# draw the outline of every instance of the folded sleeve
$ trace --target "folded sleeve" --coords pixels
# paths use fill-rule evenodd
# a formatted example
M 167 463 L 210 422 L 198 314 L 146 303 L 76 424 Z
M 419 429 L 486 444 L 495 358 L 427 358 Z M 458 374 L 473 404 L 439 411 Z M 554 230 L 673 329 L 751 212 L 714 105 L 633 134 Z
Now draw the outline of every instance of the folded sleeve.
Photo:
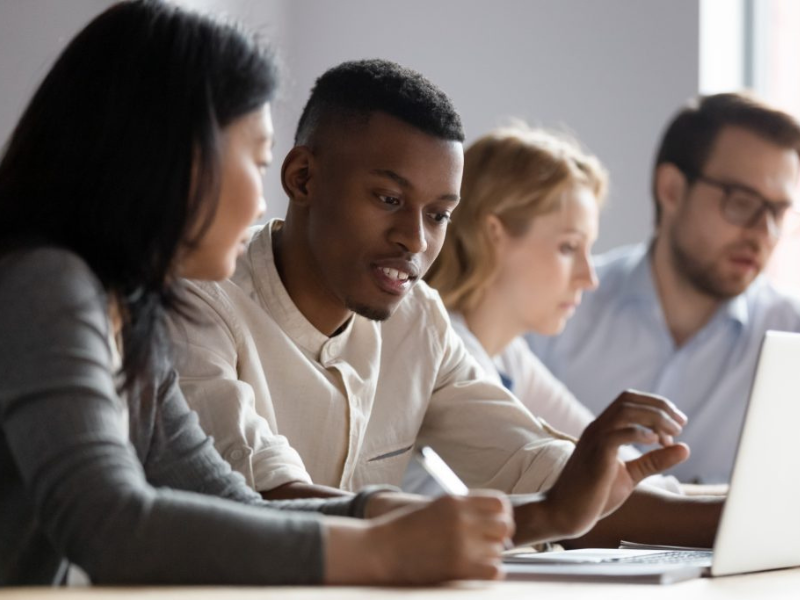
M 267 491 L 291 482 L 312 483 L 299 454 L 284 436 L 277 433 L 277 424 L 259 354 L 250 335 L 244 329 L 228 296 L 218 284 L 190 282 L 188 286 L 189 319 L 176 317 L 172 323 L 172 336 L 177 348 L 177 365 L 180 375 L 180 386 L 190 407 L 198 413 L 201 426 L 211 436 L 218 451 L 245 479 L 256 491 Z
M 429 316 L 441 330 L 441 359 L 436 387 L 420 432 L 419 442 L 434 447 L 470 488 L 490 488 L 512 493 L 531 493 L 548 489 L 556 480 L 574 447 L 572 442 L 552 437 L 539 421 L 509 392 L 486 377 L 477 362 L 468 354 L 461 340 L 451 327 L 443 307 L 436 307 Z
M 174 390 L 156 421 L 163 430 L 152 438 L 159 448 L 142 464 L 130 440 L 124 404 L 117 394 L 113 375 L 106 299 L 100 286 L 82 260 L 64 251 L 44 249 L 6 258 L 0 281 L 0 331 L 4 331 L 0 354 L 0 423 L 9 454 L 34 509 L 35 521 L 58 552 L 84 569 L 95 583 L 257 584 L 319 583 L 323 575 L 324 530 L 319 515 L 275 510 L 290 507 L 289 503 L 263 504 L 231 474 L 226 475 L 222 462 Z M 185 466 L 190 474 L 207 473 L 191 483 L 181 474 Z M 332 512 L 348 512 L 353 508 L 340 501 Z M 294 507 L 318 510 L 322 506 L 301 504 Z M 188 491 L 194 489 L 223 497 L 212 497 Z
M 350 495 L 339 498 L 323 499 L 304 499 L 266 502 L 248 486 L 241 474 L 233 470 L 228 462 L 224 460 L 214 446 L 213 441 L 200 426 L 196 413 L 188 407 L 178 383 L 178 377 L 174 369 L 170 369 L 165 379 L 159 382 L 155 392 L 155 419 L 148 442 L 147 456 L 144 467 L 148 482 L 155 486 L 195 492 L 268 508 L 298 511 L 310 511 L 339 516 L 362 517 L 366 501 L 371 492 L 386 491 L 382 488 L 366 489 L 354 496 Z M 149 389 L 145 389 L 143 397 L 151 398 Z

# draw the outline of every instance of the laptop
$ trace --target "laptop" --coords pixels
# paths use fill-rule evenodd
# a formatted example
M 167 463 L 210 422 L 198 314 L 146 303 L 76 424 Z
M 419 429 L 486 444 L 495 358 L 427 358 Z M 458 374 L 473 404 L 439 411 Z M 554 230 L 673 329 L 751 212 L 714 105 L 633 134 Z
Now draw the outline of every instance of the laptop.
M 712 550 L 671 548 L 667 551 L 647 549 L 586 549 L 555 552 L 514 554 L 503 559 L 509 579 L 549 579 L 635 581 L 668 583 L 698 576 L 720 576 L 800 566 L 800 513 L 797 508 L 800 495 L 800 453 L 793 443 L 800 435 L 800 333 L 767 331 L 763 339 L 745 418 L 742 426 L 729 490 Z

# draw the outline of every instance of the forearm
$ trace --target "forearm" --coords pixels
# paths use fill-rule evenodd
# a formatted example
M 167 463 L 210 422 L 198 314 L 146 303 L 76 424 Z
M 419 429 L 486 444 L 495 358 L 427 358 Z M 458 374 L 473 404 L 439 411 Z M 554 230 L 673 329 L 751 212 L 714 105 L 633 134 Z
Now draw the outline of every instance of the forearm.
M 353 494 L 336 488 L 325 486 L 300 482 L 291 482 L 269 490 L 263 490 L 259 492 L 264 500 L 284 500 L 308 498 L 330 498 L 348 496 L 353 496 Z
M 270 502 L 271 507 L 293 510 L 312 510 L 331 515 L 349 516 L 366 519 L 376 518 L 402 508 L 421 507 L 431 502 L 429 498 L 401 492 L 392 486 L 367 486 L 355 494 L 334 488 L 300 482 L 292 482 L 271 490 L 259 492 L 265 500 Z
M 175 584 L 192 585 L 211 584 L 262 585 L 315 584 L 322 582 L 324 557 L 322 541 L 322 518 L 313 514 L 295 514 L 242 505 L 219 499 L 165 490 L 143 513 L 148 518 L 136 520 L 129 514 L 116 513 L 113 527 L 90 527 L 91 532 L 102 531 L 102 535 L 92 535 L 76 546 L 76 552 L 66 554 L 88 572 L 95 583 L 108 584 Z
M 637 488 L 619 509 L 601 521 L 586 535 L 564 542 L 565 547 L 617 547 L 622 539 L 644 543 L 679 545 L 697 547 L 712 547 L 724 501 L 724 497 L 704 496 L 688 497 L 650 488 Z

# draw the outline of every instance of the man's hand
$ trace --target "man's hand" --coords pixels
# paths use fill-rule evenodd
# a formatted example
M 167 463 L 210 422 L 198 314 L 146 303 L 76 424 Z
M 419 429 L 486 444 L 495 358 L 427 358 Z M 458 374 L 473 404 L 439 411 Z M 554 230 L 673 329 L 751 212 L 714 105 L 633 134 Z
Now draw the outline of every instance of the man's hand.
M 680 433 L 688 418 L 664 398 L 627 390 L 619 396 L 598 418 L 587 427 L 555 485 L 547 492 L 541 502 L 517 506 L 518 542 L 539 541 L 576 537 L 588 531 L 601 518 L 617 509 L 628 497 L 640 481 L 684 461 L 689 455 L 688 446 L 674 443 L 672 438 Z M 651 444 L 659 442 L 662 446 L 628 462 L 622 462 L 618 457 L 619 447 L 625 444 Z M 543 519 L 547 527 L 537 527 L 533 521 Z

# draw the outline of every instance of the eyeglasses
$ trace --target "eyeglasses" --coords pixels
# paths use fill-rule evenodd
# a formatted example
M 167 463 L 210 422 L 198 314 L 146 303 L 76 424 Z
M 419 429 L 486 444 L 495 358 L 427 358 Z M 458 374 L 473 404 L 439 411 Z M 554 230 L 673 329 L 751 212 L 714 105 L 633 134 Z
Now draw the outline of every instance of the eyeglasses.
M 786 201 L 782 202 L 776 202 L 768 200 L 750 187 L 739 184 L 721 181 L 701 174 L 685 174 L 690 183 L 698 181 L 717 188 L 723 192 L 721 199 L 721 211 L 724 218 L 733 225 L 750 228 L 757 226 L 763 214 L 767 214 L 767 225 L 769 234 L 774 238 L 779 238 L 787 211 L 792 208 L 792 203 Z

